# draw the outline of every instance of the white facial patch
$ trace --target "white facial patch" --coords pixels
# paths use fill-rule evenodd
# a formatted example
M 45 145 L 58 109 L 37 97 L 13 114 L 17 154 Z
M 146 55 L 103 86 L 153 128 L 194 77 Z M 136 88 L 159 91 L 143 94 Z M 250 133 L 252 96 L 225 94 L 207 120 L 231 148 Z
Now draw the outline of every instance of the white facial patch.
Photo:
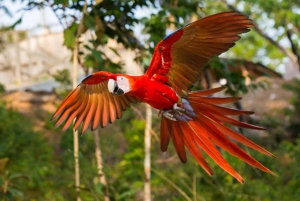
M 117 76 L 117 81 L 118 87 L 122 89 L 124 93 L 126 93 L 130 91 L 130 88 L 129 81 L 126 77 L 122 76 Z
M 108 84 L 108 89 L 110 93 L 113 93 L 115 86 L 115 81 L 113 79 L 109 79 Z

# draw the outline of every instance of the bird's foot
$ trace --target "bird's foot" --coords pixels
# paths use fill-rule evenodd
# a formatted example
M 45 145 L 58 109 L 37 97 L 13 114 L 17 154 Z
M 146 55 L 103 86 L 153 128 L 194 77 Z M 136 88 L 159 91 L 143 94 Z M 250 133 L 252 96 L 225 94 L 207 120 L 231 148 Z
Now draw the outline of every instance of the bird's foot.
M 174 110 L 180 114 L 181 116 L 182 114 L 183 113 L 187 110 L 181 107 L 180 108 L 176 102 L 173 106 L 173 110 Z
M 173 114 L 172 115 L 172 110 L 163 110 L 162 113 L 163 116 L 168 119 L 173 121 L 177 121 L 177 120 Z
M 181 107 L 180 108 L 176 102 L 173 106 L 173 109 L 168 110 L 164 110 L 162 111 L 162 115 L 166 118 L 173 121 L 178 121 L 178 115 L 182 116 L 183 114 L 183 113 L 187 110 Z

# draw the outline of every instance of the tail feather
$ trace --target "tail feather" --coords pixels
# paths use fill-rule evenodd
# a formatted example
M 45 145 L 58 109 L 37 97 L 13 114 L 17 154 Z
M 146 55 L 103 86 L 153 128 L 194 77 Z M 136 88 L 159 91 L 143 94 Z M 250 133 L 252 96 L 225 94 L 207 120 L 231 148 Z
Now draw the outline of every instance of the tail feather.
M 273 157 L 275 157 L 274 155 L 258 145 L 253 142 L 239 133 L 238 133 L 223 125 L 219 123 L 214 121 L 213 123 L 217 128 L 220 132 L 224 133 L 224 134 L 232 139 L 237 141 L 257 151 L 258 151 L 263 154 Z
M 173 125 L 173 132 L 171 132 L 171 138 L 174 144 L 175 149 L 182 163 L 186 163 L 187 162 L 186 151 L 185 153 L 184 142 L 184 136 L 183 136 L 180 128 L 178 122 L 174 122 Z
M 220 97 L 216 98 L 210 97 L 197 96 L 193 96 L 188 99 L 191 101 L 196 102 L 200 102 L 208 104 L 215 104 L 219 105 L 220 104 L 224 104 L 231 103 L 242 99 L 240 98 L 232 97 L 218 98 Z
M 238 110 L 224 107 L 219 106 L 215 105 L 209 104 L 198 102 L 190 101 L 191 104 L 197 104 L 196 106 L 198 110 L 202 110 L 212 112 L 210 113 L 215 113 L 225 115 L 230 115 L 234 116 L 247 115 L 253 114 L 253 112 L 251 111 Z
M 219 113 L 220 114 L 208 112 L 205 114 L 210 118 L 220 122 L 230 124 L 239 127 L 252 129 L 261 130 L 265 130 L 265 128 L 253 125 L 243 122 L 237 120 L 226 116 Z
M 235 144 L 231 141 L 213 125 L 212 121 L 209 121 L 204 115 L 200 115 L 198 120 L 197 123 L 201 124 L 202 127 L 206 130 L 207 130 L 210 135 L 211 140 L 218 146 L 233 155 L 239 158 L 250 165 L 251 165 L 260 169 L 265 172 L 272 173 L 269 169 L 264 166 L 248 154 Z
M 165 118 L 162 118 L 161 122 L 161 126 L 160 133 L 161 131 L 160 138 L 160 147 L 162 152 L 168 151 L 167 150 L 167 148 L 169 143 L 172 130 L 171 123 L 171 121 Z
M 219 88 L 205 89 L 207 90 L 193 91 L 188 93 L 188 98 L 190 99 L 192 97 L 207 96 L 214 94 L 221 91 L 225 89 L 224 87 L 217 87 Z
M 189 135 L 188 134 L 184 135 L 185 139 L 184 138 L 184 143 L 187 148 L 191 153 L 203 169 L 211 176 L 213 175 L 213 172 L 211 168 L 207 162 L 205 160 L 201 152 L 201 151 L 198 146 L 195 142 L 193 138 L 193 135 Z M 180 122 L 180 128 L 182 129 L 182 126 Z M 183 130 L 180 131 L 183 133 L 184 133 Z
M 188 97 L 183 106 L 185 108 L 191 107 L 195 115 L 190 115 L 186 112 L 185 114 L 178 113 L 177 115 L 188 115 L 194 120 L 180 121 L 171 121 L 162 116 L 161 131 L 161 147 L 162 151 L 166 151 L 170 138 L 172 139 L 176 151 L 181 161 L 185 163 L 186 161 L 186 153 L 184 147 L 186 147 L 194 157 L 202 168 L 210 175 L 213 175 L 213 172 L 209 165 L 205 160 L 201 152 L 201 149 L 218 164 L 223 169 L 239 181 L 239 182 L 244 183 L 243 178 L 230 165 L 224 158 L 215 146 L 215 145 L 223 149 L 229 153 L 239 158 L 250 165 L 270 174 L 275 174 L 243 150 L 232 141 L 231 142 L 230 138 L 266 155 L 274 157 L 274 155 L 245 137 L 224 125 L 225 124 L 230 124 L 239 127 L 261 130 L 264 128 L 236 120 L 227 116 L 228 115 L 248 115 L 253 113 L 249 111 L 237 110 L 215 105 L 216 104 L 222 104 L 236 101 L 239 98 L 218 98 L 206 97 L 223 89 L 223 87 L 219 88 L 188 93 Z M 175 110 L 173 114 L 177 114 Z
M 213 144 L 208 136 L 210 136 L 210 133 L 206 133 L 207 131 L 202 127 L 198 125 L 196 121 L 191 121 L 186 124 L 182 126 L 185 128 L 185 133 L 187 129 L 188 130 L 193 133 L 194 139 L 199 146 L 220 166 L 223 169 L 239 181 L 239 182 L 244 183 L 244 181 L 242 177 L 236 172 L 224 158 Z

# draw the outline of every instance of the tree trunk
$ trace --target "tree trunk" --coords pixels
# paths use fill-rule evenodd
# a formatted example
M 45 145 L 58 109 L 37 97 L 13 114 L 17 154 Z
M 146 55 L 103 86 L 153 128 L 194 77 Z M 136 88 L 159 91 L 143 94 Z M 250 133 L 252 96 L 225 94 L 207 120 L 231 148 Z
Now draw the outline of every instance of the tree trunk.
M 97 168 L 98 172 L 97 171 L 99 181 L 103 186 L 104 184 L 105 189 L 104 198 L 105 201 L 110 201 L 108 187 L 107 181 L 105 175 L 103 171 L 102 160 L 102 153 L 100 147 L 100 142 L 99 131 L 98 129 L 93 132 L 94 133 L 95 151 L 95 155 L 97 164 Z
M 75 129 L 73 129 L 73 136 L 74 144 L 73 142 L 74 155 L 74 159 L 75 165 L 74 163 L 75 169 L 75 184 L 77 197 L 76 201 L 81 201 L 80 192 L 80 174 L 79 161 L 78 154 L 79 146 L 78 135 L 78 131 L 75 131 Z M 77 31 L 76 36 L 73 53 L 73 76 L 72 74 L 73 80 L 73 89 L 77 87 L 77 80 L 78 72 L 77 74 L 78 64 L 78 50 L 79 40 L 81 33 L 81 32 L 83 25 L 84 15 L 82 15 L 82 17 L 79 25 Z M 82 14 L 86 10 L 87 6 L 87 1 L 85 1 L 85 3 L 83 7 Z M 76 120 L 72 121 L 75 122 L 75 121 Z
M 78 135 L 78 131 L 75 131 L 75 129 L 73 129 L 73 147 L 74 157 L 75 175 L 75 182 L 77 201 L 81 201 L 80 194 L 80 174 L 79 161 L 78 154 L 79 146 Z M 77 73 L 78 59 L 77 61 L 78 53 L 78 39 L 77 37 L 75 44 L 73 54 L 73 76 L 72 74 L 73 80 L 73 88 L 76 88 L 77 82 Z
M 144 194 L 144 201 L 150 201 L 151 199 L 151 134 L 150 129 L 151 131 L 152 117 L 152 111 L 151 106 L 147 104 L 146 107 L 146 117 L 145 136 L 145 141 L 144 139 L 145 145 L 145 152 L 144 169 L 145 175 Z

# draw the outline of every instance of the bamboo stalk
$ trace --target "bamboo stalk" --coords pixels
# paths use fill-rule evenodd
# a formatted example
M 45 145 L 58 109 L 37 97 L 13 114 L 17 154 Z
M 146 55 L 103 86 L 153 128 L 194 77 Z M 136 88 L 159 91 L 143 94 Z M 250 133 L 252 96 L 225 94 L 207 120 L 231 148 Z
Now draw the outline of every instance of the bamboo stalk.
M 144 141 L 145 145 L 145 151 L 144 170 L 145 175 L 144 194 L 144 201 L 150 201 L 151 199 L 151 134 L 150 129 L 151 131 L 152 117 L 152 110 L 150 105 L 146 104 L 146 118 L 145 137 Z
M 197 194 L 196 191 L 197 193 L 196 189 L 197 191 L 196 186 L 196 182 L 197 178 L 195 174 L 193 176 L 193 197 L 194 201 L 197 201 Z
M 78 154 L 79 146 L 78 135 L 78 131 L 74 129 L 73 130 L 73 146 L 74 160 L 75 174 L 75 178 L 76 198 L 77 201 L 81 201 L 80 192 L 80 171 Z M 76 38 L 76 40 L 73 52 L 73 76 L 72 74 L 73 80 L 73 88 L 76 88 L 77 82 L 77 73 L 78 59 L 77 61 L 78 53 L 78 38 Z
M 105 175 L 103 171 L 102 159 L 102 155 L 100 147 L 100 142 L 99 131 L 98 129 L 93 132 L 94 136 L 95 148 L 95 155 L 97 164 L 98 176 L 99 182 L 105 186 L 105 190 L 104 199 L 106 201 L 110 201 L 109 195 L 109 191 L 107 181 Z
M 80 192 L 80 170 L 78 153 L 79 148 L 78 131 L 77 132 L 74 128 L 73 130 L 73 145 L 74 157 L 75 177 L 75 181 L 76 195 L 76 199 L 77 201 L 81 201 Z M 82 17 L 80 21 L 80 23 L 77 30 L 74 48 L 73 53 L 73 76 L 72 74 L 73 80 L 73 88 L 76 88 L 77 84 L 77 78 L 78 74 L 77 70 L 78 64 L 78 50 L 79 38 L 82 32 L 83 23 L 84 17 L 84 13 L 87 7 L 87 1 L 85 1 L 82 12 Z

